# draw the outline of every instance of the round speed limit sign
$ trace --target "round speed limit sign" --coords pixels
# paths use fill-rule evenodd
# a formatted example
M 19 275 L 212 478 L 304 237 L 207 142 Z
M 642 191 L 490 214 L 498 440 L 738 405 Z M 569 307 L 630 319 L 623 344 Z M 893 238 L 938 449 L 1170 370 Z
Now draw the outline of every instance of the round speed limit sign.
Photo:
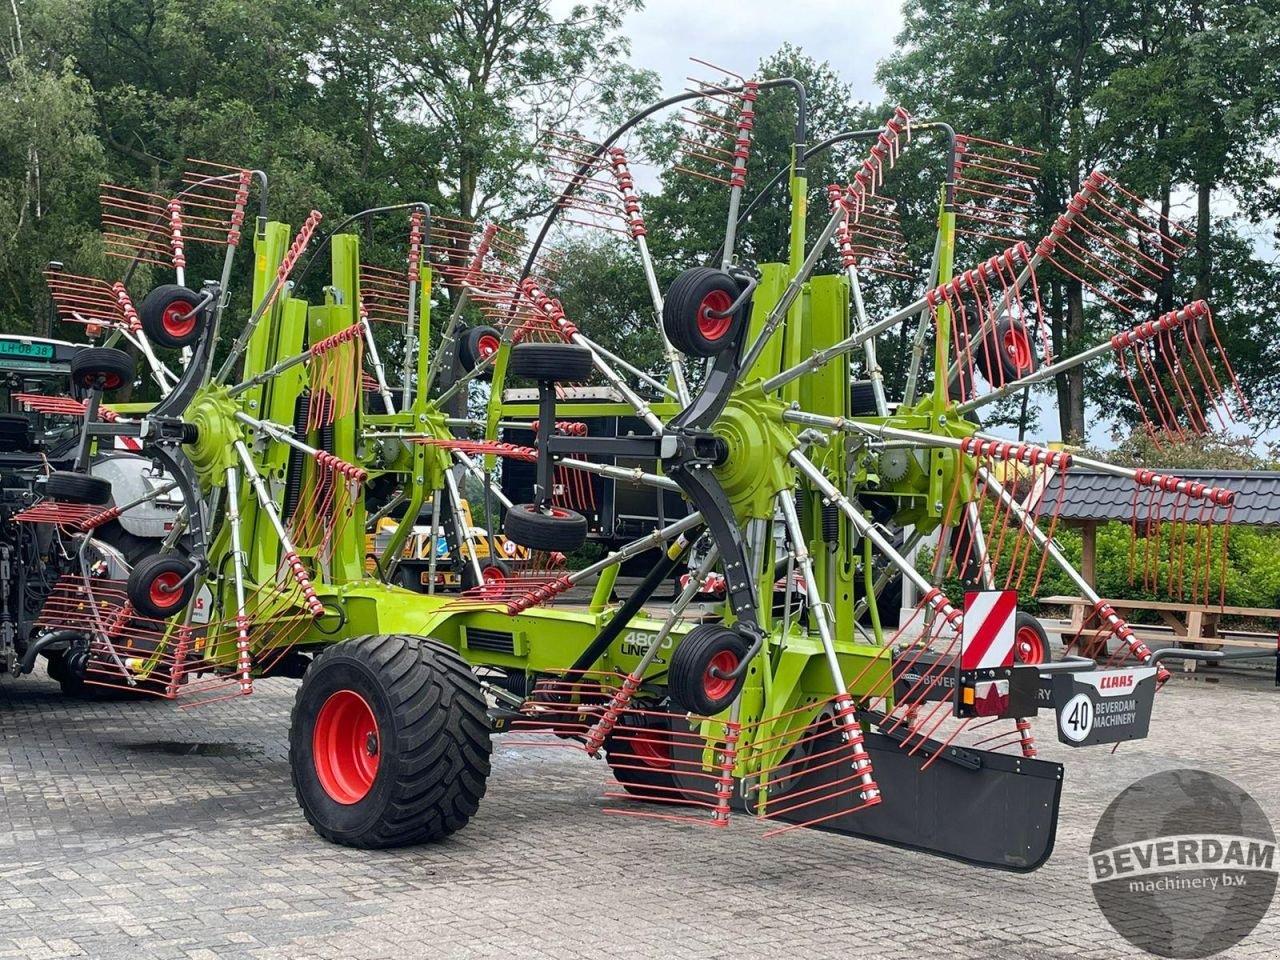
M 1089 696 L 1082 693 L 1074 696 L 1068 701 L 1059 713 L 1059 725 L 1064 736 L 1071 741 L 1078 743 L 1084 741 L 1090 734 L 1094 721 L 1093 703 Z

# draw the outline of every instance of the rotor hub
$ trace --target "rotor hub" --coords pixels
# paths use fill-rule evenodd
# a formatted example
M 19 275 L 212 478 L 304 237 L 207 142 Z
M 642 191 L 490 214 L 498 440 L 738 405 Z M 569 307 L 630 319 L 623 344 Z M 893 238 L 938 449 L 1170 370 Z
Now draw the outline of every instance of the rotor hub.
M 761 392 L 735 391 L 712 428 L 715 435 L 725 443 L 726 455 L 723 462 L 714 468 L 715 474 L 739 517 L 769 518 L 773 516 L 773 499 L 777 493 L 795 485 L 787 455 L 795 445 L 795 438 L 782 422 L 783 403 L 766 397 Z
M 183 415 L 184 422 L 196 426 L 198 432 L 195 442 L 183 448 L 204 489 L 219 485 L 223 481 L 227 468 L 235 464 L 234 442 L 241 437 L 235 420 L 236 404 L 224 385 L 208 384 L 200 389 Z

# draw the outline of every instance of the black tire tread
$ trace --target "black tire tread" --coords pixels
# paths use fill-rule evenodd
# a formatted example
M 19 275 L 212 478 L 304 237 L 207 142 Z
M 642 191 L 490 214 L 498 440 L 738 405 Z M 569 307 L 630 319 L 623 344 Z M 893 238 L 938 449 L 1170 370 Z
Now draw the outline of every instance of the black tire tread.
M 677 643 L 670 659 L 668 674 L 668 690 L 672 699 L 682 707 L 696 714 L 711 716 L 721 711 L 739 694 L 745 682 L 745 676 L 739 679 L 722 704 L 716 705 L 707 700 L 702 683 L 707 663 L 717 650 L 734 649 L 740 663 L 747 651 L 746 644 L 736 632 L 717 624 L 701 624 L 689 632 Z
M 577 549 L 585 542 L 588 530 L 586 518 L 572 510 L 565 510 L 572 517 L 564 518 L 554 518 L 529 510 L 530 504 L 515 504 L 507 512 L 504 522 L 504 535 L 515 543 L 533 550 L 568 552 Z
M 52 499 L 72 503 L 95 505 L 104 505 L 111 501 L 112 489 L 109 481 L 102 478 L 76 472 L 55 470 L 48 475 L 45 487 L 45 495 Z
M 329 648 L 317 656 L 308 673 L 340 659 L 356 660 L 370 670 L 387 692 L 396 722 L 395 729 L 382 737 L 384 752 L 393 741 L 398 775 L 381 817 L 362 836 L 342 836 L 317 819 L 304 800 L 295 763 L 291 763 L 291 777 L 297 799 L 309 823 L 322 837 L 339 844 L 368 849 L 393 847 L 440 840 L 462 828 L 478 810 L 490 770 L 490 724 L 482 691 L 468 664 L 452 649 L 434 640 L 402 634 L 357 636 Z M 297 755 L 301 733 L 297 719 L 308 690 L 305 678 L 296 696 L 289 738 L 291 758 Z
M 172 303 L 181 301 L 193 307 L 201 301 L 201 294 L 179 284 L 162 284 L 152 289 L 143 299 L 138 309 L 140 323 L 147 338 L 162 347 L 177 348 L 191 345 L 199 339 L 207 314 L 207 308 L 198 315 L 191 334 L 184 338 L 175 339 L 164 327 L 162 318 L 165 309 Z
M 689 268 L 675 278 L 664 297 L 662 320 L 665 336 L 677 350 L 690 356 L 701 357 L 713 356 L 728 348 L 734 341 L 733 329 L 714 341 L 710 341 L 701 333 L 698 323 L 698 311 L 704 298 L 713 291 L 724 291 L 733 303 L 741 293 L 738 283 L 725 271 L 711 267 L 702 266 Z M 738 322 L 746 309 L 745 305 L 734 315 L 734 323 Z
M 591 374 L 594 367 L 591 351 L 585 347 L 567 343 L 539 343 L 527 342 L 515 345 L 510 351 L 507 369 L 509 375 L 524 377 L 538 381 L 567 382 L 571 383 L 586 380 Z
M 92 386 L 86 382 L 86 378 L 93 378 L 102 373 L 114 373 L 119 375 L 122 381 L 119 385 L 104 388 L 108 390 L 120 389 L 130 384 L 136 371 L 136 366 L 132 357 L 126 352 L 108 347 L 84 347 L 73 354 L 70 363 L 70 369 L 73 382 L 85 387 Z

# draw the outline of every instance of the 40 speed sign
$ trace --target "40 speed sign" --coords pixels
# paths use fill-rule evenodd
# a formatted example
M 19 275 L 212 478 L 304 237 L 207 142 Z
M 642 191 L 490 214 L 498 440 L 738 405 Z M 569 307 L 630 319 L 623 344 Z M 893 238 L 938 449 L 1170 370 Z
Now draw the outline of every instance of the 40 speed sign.
M 1127 669 L 1058 674 L 1053 679 L 1053 698 L 1055 706 L 1059 741 L 1071 746 L 1086 746 L 1145 738 L 1148 732 L 1156 685 L 1156 667 L 1140 667 Z

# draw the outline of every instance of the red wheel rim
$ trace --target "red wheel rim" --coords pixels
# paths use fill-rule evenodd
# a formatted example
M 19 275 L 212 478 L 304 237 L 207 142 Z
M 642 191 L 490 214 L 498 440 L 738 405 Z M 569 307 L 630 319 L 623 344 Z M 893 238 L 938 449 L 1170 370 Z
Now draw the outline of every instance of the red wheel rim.
M 481 359 L 486 358 L 497 353 L 501 344 L 497 337 L 490 335 L 484 335 L 479 338 L 477 344 L 477 351 Z
M 545 515 L 560 519 L 566 519 L 571 517 L 571 513 L 564 509 L 551 506 L 542 511 Z M 536 505 L 529 505 L 527 511 L 531 514 L 540 512 Z
M 362 696 L 350 690 L 339 690 L 329 696 L 318 713 L 313 735 L 313 755 L 316 772 L 322 788 L 329 797 L 340 804 L 351 805 L 363 799 L 371 790 L 378 771 L 380 749 L 377 724 L 372 708 Z
M 724 650 L 714 655 L 709 662 L 703 677 L 704 693 L 709 700 L 717 701 L 729 695 L 734 688 L 735 681 L 729 678 L 713 675 L 713 669 L 725 675 L 738 667 L 739 659 L 732 651 Z
M 486 596 L 500 595 L 502 586 L 507 578 L 502 569 L 496 566 L 487 566 L 482 568 L 481 573 L 482 580 L 480 585 L 482 594 Z
M 726 312 L 733 302 L 725 291 L 715 290 L 705 296 L 699 306 L 697 314 L 698 330 L 707 341 L 717 341 L 727 333 L 732 321 L 732 316 L 716 317 L 711 314 Z
M 1028 665 L 1037 665 L 1047 661 L 1047 651 L 1044 640 L 1034 628 L 1025 626 L 1018 629 L 1015 635 L 1015 648 L 1019 661 Z
M 179 604 L 181 600 L 181 594 L 178 588 L 182 580 L 182 575 L 175 571 L 165 571 L 154 576 L 148 588 L 148 596 L 153 605 L 162 609 L 168 609 Z
M 196 327 L 196 317 L 190 305 L 182 301 L 175 301 L 164 308 L 161 317 L 161 323 L 166 333 L 175 338 L 182 338 L 188 336 Z
M 645 736 L 637 736 L 630 739 L 629 744 L 631 751 L 638 760 L 647 766 L 660 769 L 671 768 L 672 762 L 670 744 L 662 739 Z
M 104 373 L 100 374 L 87 374 L 82 377 L 81 385 L 87 389 L 92 389 L 98 387 L 100 379 L 102 389 L 111 390 L 118 388 L 123 382 L 121 377 L 114 373 Z
M 1004 334 L 1003 343 L 1006 354 L 1018 371 L 1029 370 L 1032 364 L 1032 351 L 1025 331 L 1016 327 L 1010 327 Z

